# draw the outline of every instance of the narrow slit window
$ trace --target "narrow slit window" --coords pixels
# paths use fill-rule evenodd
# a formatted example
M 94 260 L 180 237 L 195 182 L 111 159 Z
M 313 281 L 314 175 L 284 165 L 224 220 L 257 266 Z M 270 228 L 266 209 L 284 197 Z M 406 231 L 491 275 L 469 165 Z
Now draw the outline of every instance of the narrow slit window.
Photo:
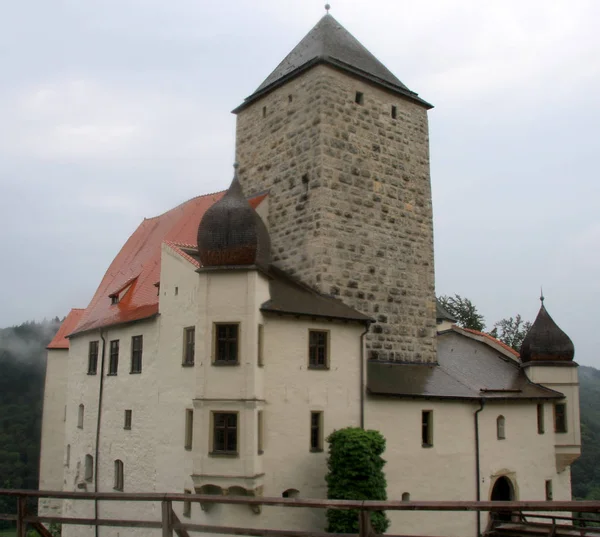
M 119 347 L 119 340 L 112 340 L 110 343 L 109 364 L 109 368 L 108 375 L 112 376 L 117 375 L 118 371 Z
M 259 455 L 264 453 L 264 415 L 262 410 L 259 410 L 257 414 L 257 451 Z
M 71 444 L 68 444 L 66 449 L 66 453 L 65 466 L 68 467 L 70 466 Z
M 288 103 L 292 103 L 293 99 L 293 97 L 290 93 L 290 95 L 288 95 Z
M 554 406 L 555 433 L 567 433 L 567 426 L 566 403 L 556 403 Z
M 77 427 L 81 429 L 83 429 L 84 421 L 84 405 L 80 404 L 78 408 L 78 418 Z
M 503 415 L 497 417 L 497 439 L 502 440 L 506 438 L 505 429 L 505 419 Z
M 120 491 L 124 491 L 124 468 L 122 460 L 114 460 L 114 489 Z
M 257 363 L 259 367 L 264 367 L 264 326 L 261 324 L 258 325 L 257 340 Z
M 422 413 L 422 447 L 433 447 L 433 410 L 423 410 Z
M 131 356 L 131 373 L 142 373 L 142 364 L 143 342 L 143 336 L 140 335 L 132 337 Z
M 545 432 L 545 425 L 544 420 L 545 422 L 544 409 L 544 405 L 542 404 L 538 404 L 537 407 L 537 428 L 538 434 L 544 434 Z
M 94 461 L 92 456 L 88 454 L 88 455 L 85 456 L 84 479 L 89 482 L 93 480 L 93 476 L 94 472 L 93 463 Z
M 194 365 L 195 361 L 195 327 L 189 327 L 184 329 L 184 350 L 183 365 L 188 366 Z
M 267 109 L 265 105 L 262 110 L 262 117 L 265 118 L 266 118 L 267 113 Z
M 365 104 L 364 103 L 364 95 L 362 92 L 358 92 L 358 90 L 355 94 L 355 103 L 361 105 Z
M 186 409 L 185 420 L 185 450 L 191 450 L 193 443 L 193 409 Z
M 124 412 L 124 429 L 127 430 L 131 430 L 132 426 L 132 410 L 127 408 Z
M 184 500 L 183 505 L 183 516 L 188 518 L 191 517 L 191 507 L 192 503 L 188 500 Z M 185 489 L 183 494 L 190 495 L 191 495 L 191 491 L 187 489 Z
M 312 411 L 310 414 L 310 450 L 314 452 L 318 452 L 323 451 L 323 412 L 319 411 Z
M 545 495 L 546 501 L 552 501 L 553 499 L 553 495 L 552 480 L 546 480 L 545 483 Z
M 96 375 L 97 373 L 98 357 L 99 341 L 89 341 L 88 368 L 88 375 Z
M 392 119 L 397 119 L 397 107 L 394 105 L 392 105 L 391 108 L 391 115 Z

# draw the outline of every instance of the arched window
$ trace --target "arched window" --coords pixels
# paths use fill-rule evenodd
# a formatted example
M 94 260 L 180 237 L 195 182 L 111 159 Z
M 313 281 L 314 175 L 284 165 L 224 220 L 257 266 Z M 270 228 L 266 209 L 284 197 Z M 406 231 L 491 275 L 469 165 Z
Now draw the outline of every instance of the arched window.
M 298 498 L 299 496 L 299 491 L 296 489 L 291 488 L 293 489 L 289 489 L 285 490 L 282 494 L 282 497 L 287 498 Z
M 504 439 L 506 438 L 505 433 L 505 420 L 504 416 L 500 415 L 497 419 L 497 438 L 500 439 Z
M 86 481 L 92 481 L 94 472 L 93 464 L 94 460 L 92 456 L 88 454 L 88 455 L 85 456 L 85 470 L 84 477 Z
M 402 495 L 402 501 L 410 501 L 410 493 L 408 492 L 404 492 Z
M 123 491 L 124 487 L 124 468 L 122 460 L 114 460 L 114 489 L 116 490 Z
M 84 416 L 84 405 L 82 404 L 80 404 L 78 410 L 78 420 L 77 427 L 79 428 L 83 428 Z

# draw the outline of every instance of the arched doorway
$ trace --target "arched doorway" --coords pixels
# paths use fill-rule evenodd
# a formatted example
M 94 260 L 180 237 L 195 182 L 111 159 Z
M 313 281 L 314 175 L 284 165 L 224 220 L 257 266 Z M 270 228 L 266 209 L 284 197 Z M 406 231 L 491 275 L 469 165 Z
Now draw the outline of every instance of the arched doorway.
M 493 486 L 491 494 L 491 501 L 514 501 L 514 488 L 510 479 L 505 476 L 498 477 Z M 511 520 L 511 512 L 496 512 L 491 514 L 494 520 L 506 522 Z

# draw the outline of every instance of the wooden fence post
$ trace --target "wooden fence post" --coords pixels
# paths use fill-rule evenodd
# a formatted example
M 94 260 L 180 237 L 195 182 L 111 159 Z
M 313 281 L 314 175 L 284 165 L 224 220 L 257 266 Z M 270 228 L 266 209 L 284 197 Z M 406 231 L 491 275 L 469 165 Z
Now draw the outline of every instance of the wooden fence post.
M 17 537 L 26 537 L 26 524 L 24 520 L 27 510 L 27 498 L 21 496 L 17 498 Z
M 167 500 L 162 500 L 162 537 L 173 537 L 172 511 L 172 502 Z
M 369 537 L 373 534 L 373 530 L 371 524 L 370 511 L 360 510 L 359 513 L 359 537 Z

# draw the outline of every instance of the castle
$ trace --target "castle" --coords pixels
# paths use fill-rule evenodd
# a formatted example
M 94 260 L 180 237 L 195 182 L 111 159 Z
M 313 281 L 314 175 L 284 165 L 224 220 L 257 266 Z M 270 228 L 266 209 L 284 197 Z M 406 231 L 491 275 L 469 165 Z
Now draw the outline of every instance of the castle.
M 355 426 L 379 430 L 386 438 L 388 498 L 410 500 L 571 499 L 570 465 L 580 454 L 578 383 L 573 344 L 550 317 L 543 304 L 519 354 L 486 334 L 458 328 L 436 304 L 427 115 L 431 105 L 410 90 L 327 13 L 249 98 L 237 107 L 236 168 L 228 191 L 194 198 L 157 217 L 144 220 L 113 260 L 87 308 L 72 310 L 49 346 L 43 420 L 40 489 L 55 490 L 187 492 L 318 498 L 326 497 L 326 436 L 338 427 Z M 177 516 L 212 525 L 297 529 L 324 529 L 323 512 L 185 503 Z M 486 515 L 436 514 L 393 512 L 389 532 L 456 536 L 477 535 L 485 525 Z M 102 503 L 40 501 L 40 511 L 80 517 L 158 518 L 158 507 Z M 149 535 L 149 530 L 100 528 L 101 535 Z M 92 535 L 92 527 L 64 527 L 62 535 Z

